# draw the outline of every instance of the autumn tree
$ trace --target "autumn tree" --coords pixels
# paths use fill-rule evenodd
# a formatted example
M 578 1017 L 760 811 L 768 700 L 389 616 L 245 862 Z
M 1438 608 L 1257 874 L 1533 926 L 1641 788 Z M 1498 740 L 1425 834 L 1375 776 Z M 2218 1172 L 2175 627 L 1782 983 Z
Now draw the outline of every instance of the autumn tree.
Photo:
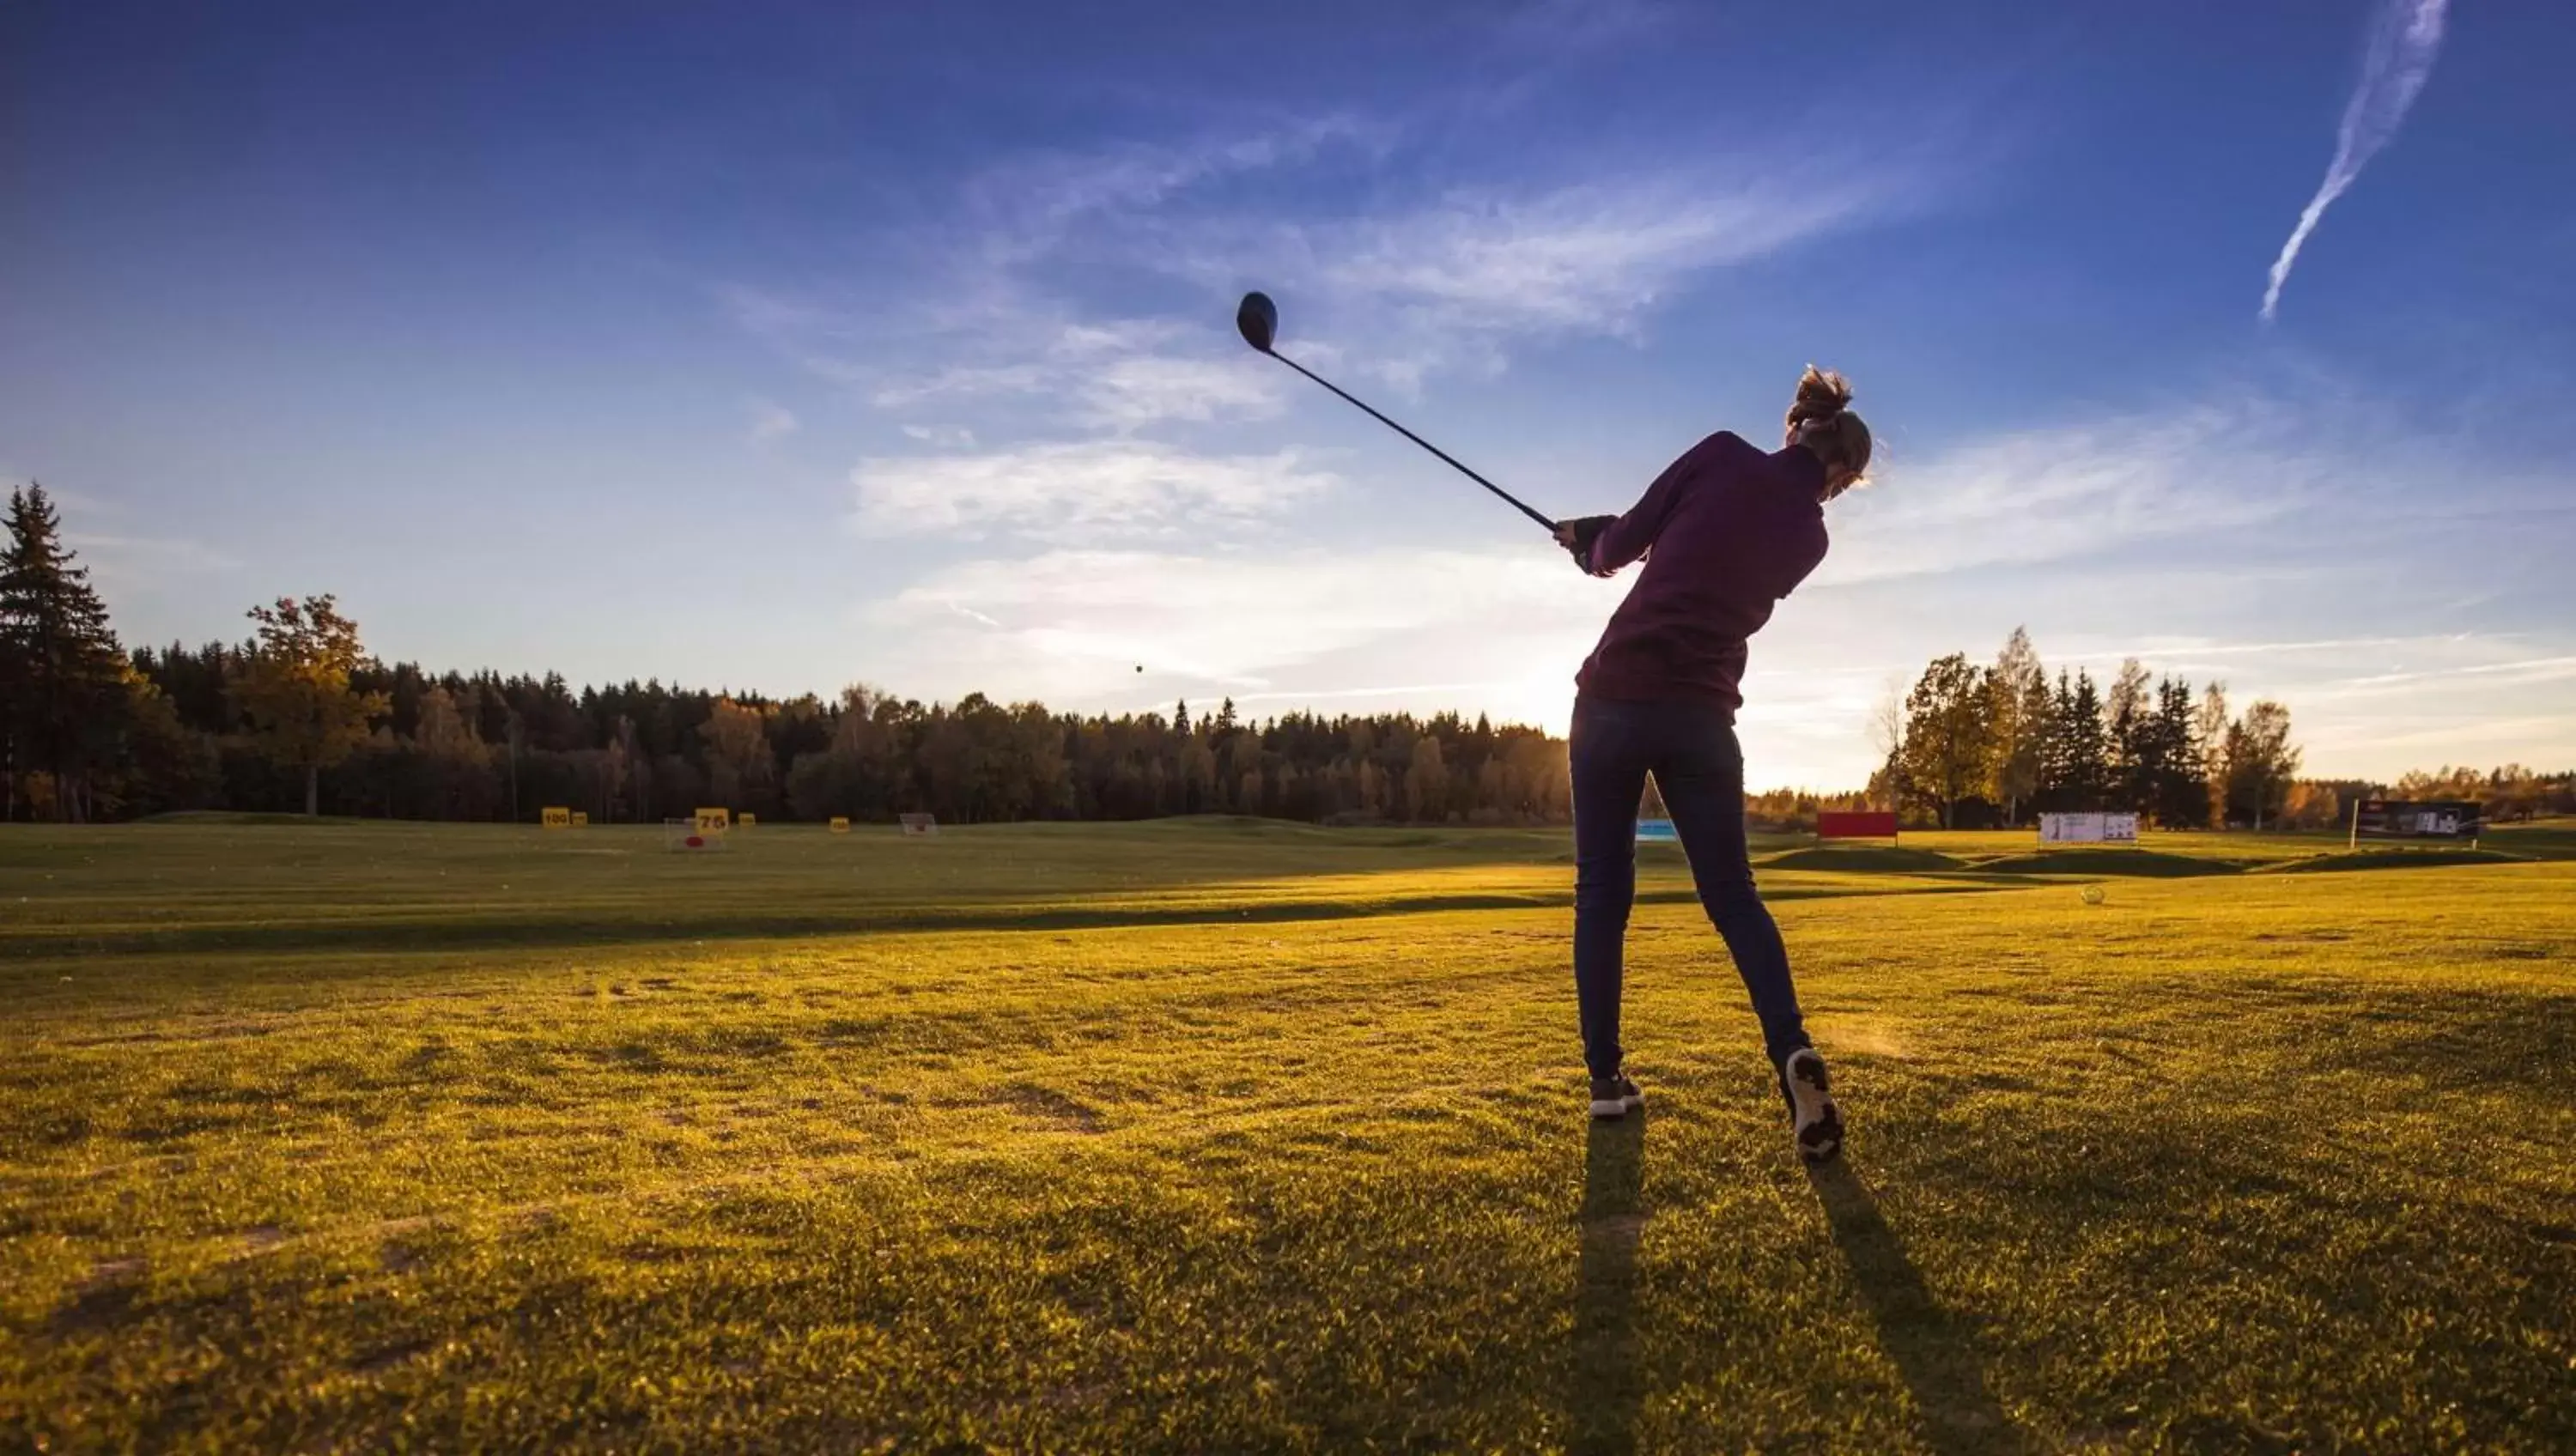
M 699 731 L 705 742 L 709 788 L 717 802 L 738 811 L 748 807 L 756 813 L 770 808 L 774 800 L 775 766 L 769 747 L 764 715 L 759 708 L 740 703 L 730 697 L 719 697 Z
M 2201 750 L 2207 825 L 2224 830 L 2228 823 L 2228 737 L 2231 723 L 2224 682 L 2213 681 L 2205 686 L 2195 714 L 2194 729 Z
M 2261 829 L 2268 813 L 2277 819 L 2282 799 L 2300 765 L 2303 753 L 2290 742 L 2290 713 L 2278 702 L 2263 700 L 2254 703 L 2226 734 L 2227 800 L 2231 815 L 2241 807 L 2254 828 Z
M 356 623 L 336 612 L 336 597 L 326 593 L 305 599 L 279 598 L 273 605 L 254 607 L 247 614 L 256 624 L 256 639 L 227 684 L 232 710 L 250 724 L 252 745 L 276 766 L 305 775 L 305 814 L 318 815 L 320 772 L 343 761 L 367 740 L 370 720 L 389 712 L 390 700 L 383 692 L 355 692 L 350 679 L 365 661 Z
M 1992 739 L 1990 796 L 2001 805 L 2005 824 L 2017 824 L 2022 807 L 2035 797 L 2041 785 L 2041 747 L 2047 731 L 2050 701 L 2043 668 L 2024 628 L 2016 627 L 1989 674 L 1986 686 Z
M 2105 808 L 2145 814 L 2152 796 L 2151 783 L 2161 757 L 2161 747 L 2155 735 L 2151 677 L 2136 658 L 2124 659 L 2104 701 L 2105 739 L 2107 750 Z
M 1445 819 L 1448 787 L 1441 742 L 1437 736 L 1427 733 L 1415 740 L 1405 778 L 1404 793 L 1409 817 L 1416 822 L 1433 822 Z
M 1958 802 L 1975 794 L 1987 781 L 1992 746 L 1985 677 L 1960 653 L 1933 660 L 1908 694 L 1902 758 L 1904 782 L 1921 801 L 1934 809 L 1943 828 L 1953 827 Z

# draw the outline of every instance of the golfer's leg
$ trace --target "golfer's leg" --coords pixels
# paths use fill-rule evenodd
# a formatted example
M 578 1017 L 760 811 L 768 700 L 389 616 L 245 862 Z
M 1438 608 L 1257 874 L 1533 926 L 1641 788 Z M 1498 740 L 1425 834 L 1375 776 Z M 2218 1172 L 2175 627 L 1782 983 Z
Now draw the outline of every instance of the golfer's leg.
M 1636 818 L 1646 773 L 1619 708 L 1578 703 L 1570 744 L 1576 847 L 1574 962 L 1581 1028 L 1590 1076 L 1613 1077 L 1621 1071 L 1620 1018 L 1623 941 L 1634 893 Z
M 1757 894 L 1749 862 L 1743 813 L 1741 752 L 1733 728 L 1711 712 L 1676 725 L 1676 735 L 1659 756 L 1655 776 L 1692 870 L 1699 898 L 1731 954 L 1760 1022 L 1772 1066 L 1777 1067 L 1793 1051 L 1809 1046 L 1785 950 L 1778 928 Z

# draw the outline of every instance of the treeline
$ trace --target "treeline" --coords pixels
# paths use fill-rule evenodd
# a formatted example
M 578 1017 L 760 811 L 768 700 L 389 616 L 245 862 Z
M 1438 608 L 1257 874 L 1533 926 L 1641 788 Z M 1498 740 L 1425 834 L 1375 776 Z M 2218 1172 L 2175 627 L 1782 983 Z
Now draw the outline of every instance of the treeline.
M 2017 628 L 1993 663 L 1979 667 L 1957 652 L 1933 660 L 1902 699 L 1883 704 L 1877 725 L 1886 757 L 1871 786 L 1881 799 L 1922 821 L 1956 829 L 2019 825 L 2044 812 L 2131 811 L 2168 828 L 2277 823 L 2302 755 L 2291 742 L 2288 709 L 2266 700 L 2231 718 L 2222 682 L 2196 690 L 2186 679 L 2153 677 L 2134 659 L 2125 662 L 2105 693 L 2086 669 L 2049 676 L 2025 630 Z
M 348 693 L 374 703 L 373 728 L 315 777 L 322 812 L 404 818 L 526 820 L 547 804 L 583 809 L 599 822 L 655 821 L 716 804 L 768 818 L 885 820 L 903 812 L 930 812 L 949 822 L 1142 818 L 1191 813 L 1237 813 L 1294 819 L 1486 823 L 1555 822 L 1568 812 L 1564 744 L 1537 730 L 1456 717 L 1287 715 L 1254 723 L 1228 703 L 1194 721 L 1183 703 L 1171 713 L 1083 717 L 971 695 L 954 704 L 929 704 L 858 686 L 829 701 L 809 696 L 783 700 L 642 682 L 573 691 L 560 675 L 434 674 L 412 664 L 365 664 L 350 672 Z M 211 772 L 197 789 L 202 801 L 233 808 L 292 808 L 302 781 L 236 717 L 234 691 L 257 648 L 213 645 L 136 653 L 136 669 L 171 698 Z
M 877 819 L 924 811 L 953 822 L 1062 818 L 1119 820 L 1216 811 L 1304 820 L 1498 824 L 1562 822 L 1570 812 L 1565 744 L 1539 730 L 1456 716 L 1292 714 L 1254 723 L 1227 702 L 1213 712 L 1080 717 L 973 695 L 946 706 L 856 686 L 829 700 L 696 690 L 650 682 L 573 690 L 563 678 L 441 672 L 374 660 L 329 595 L 253 608 L 247 641 L 123 652 L 88 576 L 62 544 L 54 506 L 40 487 L 13 492 L 0 586 L 0 660 L 8 816 L 89 820 L 203 808 L 523 822 L 549 804 L 583 809 L 599 822 L 654 821 L 713 804 L 777 819 Z
M 948 706 L 856 686 L 829 700 L 688 689 L 652 681 L 574 690 L 562 677 L 443 672 L 374 660 L 329 595 L 254 607 L 247 640 L 125 652 L 40 486 L 12 492 L 0 569 L 0 781 L 6 816 L 88 821 L 203 808 L 523 823 L 553 804 L 586 810 L 596 822 L 654 821 L 715 804 L 772 818 L 880 820 L 925 811 L 952 822 L 1140 818 L 1215 811 L 1322 822 L 1561 824 L 1570 813 L 1565 743 L 1536 729 L 1442 715 L 1240 717 L 1229 700 L 1213 712 L 1080 717 L 973 695 Z M 2019 824 L 2045 809 L 2136 809 L 2161 825 L 2333 823 L 2348 797 L 2382 787 L 2299 780 L 2287 709 L 2265 701 L 2231 717 L 2222 685 L 2153 680 L 2131 661 L 2103 692 L 2085 672 L 2048 677 L 2019 631 L 1991 667 L 1945 656 L 1879 715 L 1884 762 L 1864 792 L 1820 795 L 1789 790 L 1748 796 L 1748 819 L 1763 829 L 1811 828 L 1820 809 L 1900 806 L 1918 824 Z M 2545 777 L 2514 768 L 2410 776 L 2397 787 L 2418 797 L 2484 799 L 2492 816 L 2576 811 L 2576 774 Z
M 2481 771 L 2466 767 L 2444 767 L 2437 771 L 2410 771 L 2384 791 L 2388 796 L 2404 799 L 2479 803 L 2489 822 L 2525 821 L 2546 815 L 2576 814 L 2576 773 L 2545 774 L 2515 763 Z
M 2124 662 L 2106 688 L 2084 670 L 2048 675 L 2026 632 L 2017 628 L 1992 664 L 1976 665 L 1961 653 L 1934 659 L 1907 692 L 1882 704 L 1875 724 L 1884 761 L 1871 780 L 1870 798 L 1921 824 L 1968 828 L 2021 825 L 2043 812 L 2128 811 L 2165 828 L 2232 827 L 2325 828 L 2343 822 L 2355 799 L 2387 795 L 2484 801 L 2492 818 L 2576 811 L 2576 774 L 2545 776 L 2512 764 L 2481 775 L 2465 770 L 2410 774 L 2392 786 L 2363 781 L 2302 779 L 2287 707 L 2265 699 L 2233 715 L 2224 684 L 2153 676 L 2135 658 Z

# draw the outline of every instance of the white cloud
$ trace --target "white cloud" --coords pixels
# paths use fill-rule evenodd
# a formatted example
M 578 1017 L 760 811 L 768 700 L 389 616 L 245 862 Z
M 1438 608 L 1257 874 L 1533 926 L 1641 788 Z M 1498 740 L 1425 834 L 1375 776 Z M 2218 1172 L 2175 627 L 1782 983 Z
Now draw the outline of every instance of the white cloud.
M 1295 451 L 1263 456 L 1209 457 L 1146 441 L 1105 440 L 1044 444 L 986 454 L 874 458 L 862 461 L 850 476 L 858 492 L 857 527 L 866 535 L 994 534 L 1091 541 L 1162 534 L 1187 526 L 1240 526 L 1276 515 L 1334 489 L 1337 477 L 1305 466 Z
M 2276 316 L 2281 293 L 2303 246 L 2329 206 L 2354 183 L 2371 158 L 2391 140 L 2429 76 L 2443 38 L 2448 0 L 2387 0 L 2376 18 L 2362 73 L 2341 122 L 2336 151 L 2321 185 L 2303 212 L 2271 268 L 2260 314 L 2267 323 Z
M 1185 552 L 1055 550 L 1027 559 L 960 562 L 864 611 L 865 622 L 886 631 L 886 650 L 905 659 L 903 680 L 950 694 L 1005 681 L 1013 691 L 1091 703 L 1136 693 L 1144 666 L 1153 682 L 1234 691 L 1249 701 L 1327 699 L 1380 689 L 1353 685 L 1394 682 L 1424 687 L 1423 666 L 1431 663 L 1442 691 L 1532 680 L 1544 684 L 1530 711 L 1549 715 L 1615 595 L 1574 571 L 1553 551 L 1421 552 L 1382 548 L 1371 551 Z
M 756 446 L 770 444 L 794 434 L 800 428 L 800 422 L 791 411 L 770 401 L 756 399 L 749 404 L 752 418 L 748 434 L 749 441 Z
M 1241 135 L 1209 135 L 1174 143 L 1129 142 L 1087 151 L 1052 150 L 1029 153 L 983 171 L 966 185 L 964 201 L 970 218 L 981 234 L 975 257 L 989 264 L 1024 260 L 1053 250 L 1073 227 L 1093 217 L 1151 211 L 1198 187 L 1237 176 L 1308 164 L 1336 146 L 1371 154 L 1391 139 L 1386 125 L 1346 113 L 1332 113 Z
M 1284 411 L 1285 400 L 1275 366 L 1249 359 L 1207 360 L 1145 355 L 1116 360 L 1073 384 L 1078 422 L 1099 427 L 1133 429 L 1164 421 L 1201 422 L 1272 417 Z
M 972 449 L 976 443 L 974 431 L 957 426 L 908 424 L 902 427 L 902 432 L 909 437 L 943 449 Z
M 2283 432 L 2259 427 L 2267 412 L 2255 407 L 2205 407 L 2175 413 L 2012 433 L 1963 443 L 1918 466 L 1887 470 L 1873 489 L 1846 497 L 1831 516 L 1836 545 L 1818 579 L 1833 585 L 2063 559 L 2137 547 L 2154 539 L 2250 529 L 2304 507 L 2336 472 L 2331 461 L 2283 452 L 2266 443 Z
M 1602 167 L 1578 181 L 1446 186 L 1373 199 L 1367 214 L 1288 221 L 1261 214 L 1223 212 L 1129 219 L 1106 243 L 1218 296 L 1255 279 L 1282 301 L 1285 347 L 1302 360 L 1342 353 L 1363 361 L 1366 372 L 1411 391 L 1432 372 L 1460 369 L 1492 372 L 1524 341 L 1568 337 L 1640 337 L 1655 311 L 1711 271 L 1754 261 L 1819 237 L 1912 207 L 1930 195 L 1942 169 L 1928 161 L 1859 160 L 1802 154 L 1780 163 L 1748 151 L 1715 161 Z
M 1757 258 L 1846 222 L 1887 201 L 1890 189 L 1882 180 L 1735 179 L 1649 173 L 1531 192 L 1500 189 L 1455 190 L 1407 214 L 1305 230 L 1298 249 L 1314 256 L 1324 286 L 1366 302 L 1381 301 L 1436 311 L 1444 324 L 1485 330 L 1618 334 L 1633 329 L 1641 315 L 1693 273 Z
M 982 320 L 979 352 L 1009 353 L 1011 363 L 945 365 L 921 376 L 880 386 L 870 397 L 880 408 L 909 409 L 929 402 L 964 403 L 1011 395 L 1054 401 L 1053 421 L 1078 430 L 1131 431 L 1160 423 L 1258 419 L 1275 416 L 1285 408 L 1285 393 L 1274 371 L 1239 351 L 1211 354 L 1202 338 L 1193 352 L 1173 352 L 1175 339 L 1196 332 L 1172 321 L 1135 319 L 1096 323 L 1046 323 L 1003 316 Z
M 240 560 L 204 542 L 183 538 L 161 538 L 65 532 L 62 541 L 96 567 L 103 578 L 116 579 L 174 570 L 199 571 L 228 571 L 240 568 Z
M 1403 126 L 1336 115 L 1242 135 L 1017 157 L 971 179 L 953 212 L 890 247 L 928 259 L 935 281 L 869 307 L 736 286 L 724 300 L 741 325 L 828 380 L 863 388 L 878 407 L 902 412 L 929 402 L 1029 397 L 1050 404 L 1049 421 L 1080 430 L 1135 430 L 1161 423 L 1266 418 L 1284 409 L 1284 377 L 1257 367 L 1222 327 L 1221 304 L 1254 283 L 1281 292 L 1299 357 L 1322 363 L 1345 351 L 1376 377 L 1410 389 L 1435 370 L 1500 368 L 1516 341 L 1548 336 L 1632 336 L 1694 277 L 1914 206 L 1931 195 L 1948 169 L 1915 149 L 1900 155 L 1885 146 L 1823 154 L 1790 138 L 1746 138 L 1723 147 L 1569 162 L 1506 182 L 1457 180 L 1427 154 L 1402 150 Z M 1094 304 L 1103 277 L 1142 274 L 1186 286 L 1188 315 L 1127 316 Z M 1343 200 L 1323 210 L 1241 202 L 1230 184 L 1250 174 L 1304 197 L 1322 183 Z M 1568 17 L 1544 6 L 1527 19 L 1543 29 Z M 1640 9 L 1612 28 L 1645 22 Z

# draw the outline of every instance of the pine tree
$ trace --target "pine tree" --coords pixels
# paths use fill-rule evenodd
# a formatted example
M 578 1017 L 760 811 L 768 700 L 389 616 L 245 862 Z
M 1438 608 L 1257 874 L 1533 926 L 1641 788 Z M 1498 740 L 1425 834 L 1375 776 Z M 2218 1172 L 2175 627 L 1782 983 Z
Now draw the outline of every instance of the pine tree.
M 2078 671 L 2065 728 L 2068 787 L 2075 801 L 2070 807 L 2084 812 L 2104 809 L 2112 791 L 2110 751 L 2099 694 L 2088 671 Z
M 104 605 L 60 537 L 59 515 L 43 487 L 33 484 L 11 494 L 6 553 L 0 553 L 0 731 L 6 734 L 7 815 L 14 819 L 21 775 L 35 771 L 52 775 L 56 816 L 76 820 L 88 817 L 90 773 L 115 757 L 130 713 L 127 661 L 112 632 Z
M 2209 805 L 2202 751 L 2195 722 L 2193 693 L 2189 682 L 2170 678 L 2158 684 L 2155 735 L 2160 755 L 2154 780 L 2152 811 L 2157 825 L 2166 828 L 2200 827 L 2208 823 Z
M 2044 811 L 2064 811 L 2073 808 L 2077 791 L 2073 761 L 2074 694 L 2071 674 L 2062 668 L 2053 691 L 2044 690 L 2049 701 L 2039 742 L 2041 788 L 2037 800 Z

